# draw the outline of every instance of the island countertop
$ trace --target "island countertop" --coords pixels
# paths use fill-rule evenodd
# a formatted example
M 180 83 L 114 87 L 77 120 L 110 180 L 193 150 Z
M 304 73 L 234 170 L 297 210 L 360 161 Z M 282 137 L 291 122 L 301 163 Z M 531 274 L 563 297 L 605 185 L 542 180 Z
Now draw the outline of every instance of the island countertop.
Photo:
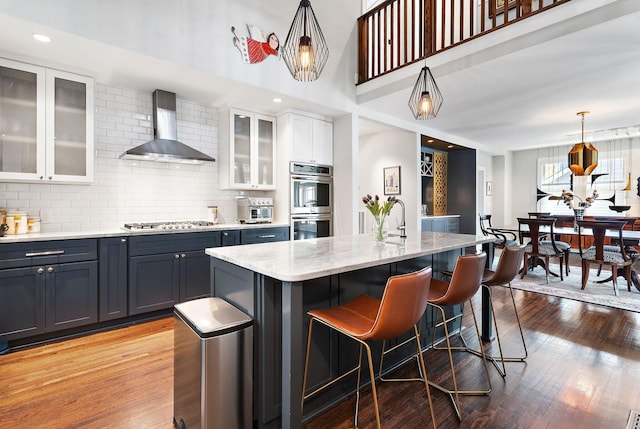
M 339 236 L 307 240 L 298 240 L 230 247 L 209 248 L 205 250 L 206 254 L 219 259 L 282 281 L 294 282 L 307 280 L 329 275 L 396 262 L 413 258 L 482 244 L 493 240 L 481 235 L 456 234 L 437 232 L 423 232 L 404 239 L 397 237 L 390 238 L 384 243 L 376 243 L 371 235 Z

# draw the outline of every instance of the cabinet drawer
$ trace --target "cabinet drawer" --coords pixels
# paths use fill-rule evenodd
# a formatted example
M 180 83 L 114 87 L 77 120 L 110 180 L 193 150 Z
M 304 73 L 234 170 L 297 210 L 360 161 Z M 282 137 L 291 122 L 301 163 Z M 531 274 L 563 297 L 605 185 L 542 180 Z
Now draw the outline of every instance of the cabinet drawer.
M 210 232 L 184 233 L 176 233 L 152 235 L 131 236 L 129 239 L 129 256 L 135 256 L 177 252 L 178 251 L 187 251 L 202 250 L 209 247 L 215 247 L 220 246 L 221 240 L 220 231 L 212 231 Z
M 97 239 L 82 239 L 80 240 L 62 240 L 26 243 L 11 243 L 3 245 L 0 249 L 0 269 L 27 267 L 38 265 L 78 262 L 93 260 L 97 260 Z
M 250 244 L 289 240 L 289 227 L 275 227 L 273 228 L 262 228 L 241 230 L 241 244 Z

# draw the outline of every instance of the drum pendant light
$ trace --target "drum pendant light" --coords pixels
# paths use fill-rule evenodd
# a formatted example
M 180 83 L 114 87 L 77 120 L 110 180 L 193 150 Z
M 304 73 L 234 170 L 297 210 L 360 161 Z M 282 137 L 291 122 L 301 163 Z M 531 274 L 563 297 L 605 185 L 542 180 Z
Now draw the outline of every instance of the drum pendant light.
M 420 120 L 427 119 L 432 119 L 436 117 L 443 102 L 443 97 L 431 73 L 429 68 L 425 65 L 422 69 L 415 84 L 411 95 L 408 104 L 415 118 Z
M 318 79 L 323 68 L 327 61 L 329 53 L 328 48 L 321 29 L 313 11 L 309 0 L 301 0 L 285 42 L 282 51 L 283 58 L 293 78 L 299 81 L 312 81 Z
M 568 162 L 569 168 L 575 176 L 589 176 L 598 164 L 598 150 L 590 143 L 584 143 L 584 116 L 590 112 L 586 111 L 583 111 L 576 114 L 582 116 L 582 126 L 581 143 L 576 143 L 571 149 L 568 154 Z

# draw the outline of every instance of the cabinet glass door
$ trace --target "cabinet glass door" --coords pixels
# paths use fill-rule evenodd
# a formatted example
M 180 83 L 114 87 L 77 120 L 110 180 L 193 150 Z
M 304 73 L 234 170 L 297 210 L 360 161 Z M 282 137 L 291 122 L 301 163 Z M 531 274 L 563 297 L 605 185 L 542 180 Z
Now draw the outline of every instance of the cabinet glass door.
M 44 158 L 44 152 L 41 144 L 44 140 L 44 130 L 42 126 L 43 112 L 40 106 L 38 98 L 43 94 L 42 76 L 37 71 L 21 70 L 9 67 L 0 66 L 0 172 L 9 174 L 2 175 L 11 179 L 11 173 L 23 174 L 32 174 L 35 180 L 38 169 L 38 161 L 43 162 Z
M 86 176 L 87 172 L 86 158 L 87 154 L 86 130 L 87 126 L 86 113 L 86 83 L 78 82 L 59 78 L 55 78 L 54 125 L 55 129 L 54 158 L 54 175 Z
M 234 118 L 233 151 L 234 161 L 233 165 L 234 171 L 234 184 L 251 184 L 251 116 L 234 113 Z
M 47 110 L 46 125 L 47 129 L 46 180 L 84 183 L 93 181 L 93 84 L 91 78 L 86 77 L 55 70 L 47 70 Z
M 273 177 L 274 147 L 274 124 L 273 120 L 258 118 L 258 178 L 257 185 L 273 185 L 274 183 Z

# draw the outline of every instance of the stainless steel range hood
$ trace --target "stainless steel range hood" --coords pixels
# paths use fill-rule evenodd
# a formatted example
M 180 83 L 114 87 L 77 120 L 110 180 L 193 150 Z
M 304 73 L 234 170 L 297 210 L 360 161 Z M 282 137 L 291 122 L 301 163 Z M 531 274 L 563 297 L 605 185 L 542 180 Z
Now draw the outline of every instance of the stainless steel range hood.
M 141 145 L 128 150 L 119 157 L 122 159 L 130 159 L 152 161 L 197 164 L 205 162 L 214 162 L 215 159 L 177 140 L 176 96 L 175 93 L 159 90 L 153 91 L 153 113 L 154 139 Z

